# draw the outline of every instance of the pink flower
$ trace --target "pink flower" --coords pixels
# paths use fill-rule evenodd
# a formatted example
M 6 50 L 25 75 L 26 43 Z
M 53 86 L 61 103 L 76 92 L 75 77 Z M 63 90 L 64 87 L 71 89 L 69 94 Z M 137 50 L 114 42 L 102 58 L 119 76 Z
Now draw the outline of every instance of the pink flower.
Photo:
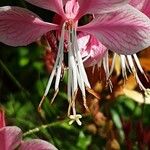
M 6 44 L 13 46 L 20 46 L 29 44 L 35 41 L 48 32 L 52 30 L 60 31 L 60 36 L 59 41 L 58 52 L 54 67 L 50 76 L 43 98 L 38 108 L 40 108 L 43 101 L 47 95 L 52 83 L 54 76 L 56 76 L 55 85 L 55 91 L 54 97 L 56 96 L 59 90 L 59 84 L 61 77 L 62 64 L 64 59 L 64 41 L 67 41 L 68 61 L 68 97 L 69 103 L 68 116 L 72 113 L 76 116 L 76 112 L 75 107 L 76 103 L 75 100 L 78 88 L 81 90 L 85 107 L 87 108 L 86 101 L 86 89 L 91 88 L 84 67 L 77 40 L 78 31 L 89 34 L 93 36 L 109 49 L 119 54 L 133 54 L 149 46 L 150 44 L 150 40 L 149 36 L 150 30 L 150 20 L 142 13 L 128 4 L 128 0 L 71 0 L 25 0 L 34 5 L 53 11 L 61 16 L 62 20 L 59 24 L 55 24 L 42 21 L 37 15 L 26 9 L 17 7 L 6 6 L 0 8 L 0 41 Z M 87 14 L 96 14 L 94 19 L 89 23 L 83 26 L 78 26 L 78 22 L 80 18 Z
M 19 150 L 50 150 L 56 150 L 58 149 L 51 144 L 43 140 L 37 139 L 30 140 L 26 141 L 22 141 L 22 133 L 21 129 L 15 126 L 5 126 L 4 113 L 4 111 L 0 108 L 0 139 L 0 150 L 15 150 L 17 148 Z
M 109 50 L 105 47 L 105 50 L 103 44 L 99 41 L 99 43 L 101 43 L 100 46 L 97 45 L 91 41 L 90 40 L 86 43 L 91 45 L 94 47 L 96 46 L 97 48 L 97 52 L 96 50 L 94 54 L 93 57 L 91 53 L 93 48 L 89 49 L 86 47 L 85 49 L 81 49 L 84 58 L 86 53 L 86 60 L 85 62 L 86 66 L 94 66 L 98 64 L 99 64 L 99 68 L 102 64 L 103 65 L 106 75 L 106 79 L 110 84 L 110 88 L 112 88 L 112 85 L 110 79 L 109 79 L 114 69 L 114 63 L 117 56 L 118 55 L 119 55 L 121 63 L 122 74 L 125 80 L 126 78 L 127 80 L 127 70 L 134 75 L 140 88 L 145 91 L 146 91 L 146 89 L 140 80 L 140 79 L 137 72 L 137 68 L 145 77 L 147 81 L 149 81 L 148 80 L 140 64 L 140 62 L 136 54 L 137 53 L 126 54 L 122 53 L 124 54 L 114 53 L 114 55 L 112 65 L 110 69 L 109 70 L 109 65 L 108 61 L 109 53 L 108 55 Z M 130 0 L 130 2 L 129 4 L 131 5 L 142 12 L 149 17 L 150 17 L 150 1 L 148 0 Z M 104 52 L 106 53 L 100 54 L 105 51 L 104 50 L 106 51 Z M 101 59 L 96 59 L 96 58 L 100 58 Z M 87 34 L 86 36 L 88 36 Z M 84 38 L 83 36 L 82 38 Z M 93 64 L 93 60 L 94 62 Z M 98 39 L 97 40 L 98 42 Z
M 147 81 L 148 81 L 148 79 L 144 72 L 144 70 L 143 70 L 137 55 L 136 54 L 135 52 L 134 54 L 128 55 L 122 55 L 124 54 L 119 55 L 120 57 L 121 62 L 122 74 L 125 79 L 127 78 L 127 70 L 135 76 L 136 80 L 139 85 L 139 86 L 142 90 L 147 91 L 147 90 L 142 83 L 139 77 L 137 72 L 139 71 L 144 75 Z M 150 18 L 150 1 L 148 0 L 130 0 L 130 3 L 129 4 L 131 5 L 142 12 L 143 13 L 148 17 Z M 111 72 L 110 70 L 109 77 L 112 72 L 114 67 L 114 62 L 117 55 L 118 54 L 114 54 L 113 62 L 111 68 Z M 148 32 L 147 34 L 149 34 Z M 137 70 L 138 68 L 138 71 Z

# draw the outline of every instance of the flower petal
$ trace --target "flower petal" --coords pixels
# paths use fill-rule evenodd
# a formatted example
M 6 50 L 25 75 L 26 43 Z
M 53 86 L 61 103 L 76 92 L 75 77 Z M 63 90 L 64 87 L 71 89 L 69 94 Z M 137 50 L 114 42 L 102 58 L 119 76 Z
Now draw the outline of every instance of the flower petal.
M 86 3 L 85 0 L 80 0 L 78 1 L 79 3 L 80 9 L 78 15 L 77 14 L 77 19 L 86 14 L 94 13 L 95 14 L 99 14 L 106 13 L 112 11 L 118 10 L 121 6 L 124 6 L 124 4 L 127 4 L 129 0 L 86 0 Z
M 99 63 L 101 59 L 102 59 L 104 55 L 107 50 L 107 48 L 98 40 L 93 36 L 91 36 L 91 35 L 80 32 L 78 36 L 78 44 L 81 55 L 84 61 L 84 65 L 87 67 L 92 66 Z
M 57 150 L 57 148 L 51 144 L 43 140 L 37 139 L 33 139 L 35 140 L 31 140 L 23 142 L 20 147 L 19 150 Z
M 92 36 L 89 44 L 86 50 L 86 51 L 88 54 L 88 58 L 84 63 L 86 67 L 93 66 L 99 63 L 102 59 L 104 56 L 107 50 L 107 48 L 98 40 L 94 37 Z
M 121 54 L 133 54 L 149 46 L 150 46 L 150 19 L 147 17 L 142 13 L 136 9 L 129 5 L 126 5 L 125 7 L 118 11 L 99 16 L 100 17 L 96 18 L 90 23 L 84 26 L 78 28 L 78 30 L 83 32 L 87 32 L 96 36 L 106 47 L 115 52 Z
M 90 36 L 89 34 L 85 34 L 81 32 L 81 33 L 78 34 L 78 39 L 77 40 L 79 49 L 82 53 L 84 51 L 85 52 L 87 48 L 88 42 L 89 44 Z M 84 56 L 83 55 L 83 57 L 84 57 Z
M 13 126 L 9 127 L 9 126 L 5 127 L 4 127 L 0 129 L 0 149 L 3 150 L 13 150 L 18 147 L 18 146 L 21 142 L 22 133 L 20 128 Z
M 4 43 L 8 45 L 15 46 L 21 46 L 29 44 L 35 41 L 39 38 L 45 33 L 51 30 L 57 29 L 57 25 L 51 24 L 43 21 L 36 15 L 30 11 L 26 9 L 17 7 L 4 6 L 6 7 L 0 7 L 0 42 Z
M 63 4 L 62 0 L 24 0 L 30 3 L 39 7 L 53 11 L 64 17 Z
M 130 0 L 130 3 L 129 4 L 138 9 L 148 16 L 149 18 L 150 16 L 150 1 L 148 0 Z
M 144 3 L 148 0 L 130 0 L 129 4 L 138 9 L 138 10 L 142 10 L 142 9 L 144 5 Z

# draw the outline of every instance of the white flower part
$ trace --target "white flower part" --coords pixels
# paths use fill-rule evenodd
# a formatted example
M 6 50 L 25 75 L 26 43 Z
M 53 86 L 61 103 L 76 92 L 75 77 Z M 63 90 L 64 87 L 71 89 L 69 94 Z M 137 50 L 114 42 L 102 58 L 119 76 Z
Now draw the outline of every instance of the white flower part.
M 67 40 L 68 44 L 67 46 L 68 58 L 68 84 L 67 89 L 69 105 L 68 111 L 68 115 L 69 117 L 72 113 L 75 117 L 76 115 L 76 111 L 75 106 L 76 108 L 76 102 L 75 102 L 78 89 L 80 89 L 82 94 L 83 102 L 84 107 L 88 110 L 88 107 L 86 103 L 86 91 L 87 87 L 89 89 L 91 88 L 88 79 L 83 63 L 83 61 L 80 52 L 77 40 L 76 29 L 74 23 L 71 21 L 69 19 L 67 23 L 67 21 L 63 24 L 60 38 L 59 42 L 59 46 L 57 56 L 54 67 L 48 81 L 46 89 L 42 99 L 39 105 L 39 111 L 41 107 L 41 106 L 51 87 L 53 81 L 55 76 L 55 89 L 54 87 L 55 92 L 53 97 L 52 99 L 52 103 L 59 91 L 59 85 L 61 77 L 62 67 L 62 66 L 64 59 L 64 40 Z M 82 123 L 78 120 L 77 119 L 78 124 L 81 124 Z
M 106 77 L 106 81 L 109 86 L 111 93 L 112 91 L 113 86 L 111 81 L 110 78 L 110 72 L 111 70 L 109 68 L 109 62 L 108 51 L 107 51 L 104 56 L 103 59 L 102 64 L 103 62 L 103 66 L 105 73 Z
M 82 122 L 80 120 L 82 117 L 82 115 L 78 114 L 74 115 L 70 115 L 69 118 L 70 118 L 69 125 L 70 125 L 75 122 L 80 126 L 82 125 Z
M 83 100 L 83 104 L 86 109 L 88 110 L 88 108 L 86 102 L 86 88 L 91 88 L 88 79 L 83 63 L 83 62 L 79 49 L 78 42 L 77 44 L 77 39 L 76 30 L 73 28 L 69 28 L 68 33 L 68 95 L 69 105 L 68 112 L 68 116 L 70 116 L 71 112 L 72 112 L 74 116 L 76 115 L 75 102 L 76 97 L 78 89 L 78 87 L 81 91 L 82 96 Z
M 121 63 L 122 75 L 125 80 L 127 79 L 127 70 L 134 75 L 135 78 L 138 84 L 141 89 L 142 90 L 146 91 L 146 89 L 142 83 L 138 75 L 137 70 L 138 69 L 144 76 L 147 81 L 148 81 L 148 79 L 145 73 L 144 74 L 144 70 L 143 70 L 139 60 L 136 54 L 130 55 L 121 55 L 120 53 L 119 57 L 120 56 Z M 109 76 L 111 75 L 114 69 L 114 60 L 116 59 L 116 55 L 118 54 L 115 53 L 113 58 L 111 67 Z
M 56 74 L 55 87 L 55 92 L 51 102 L 53 102 L 59 90 L 59 84 L 61 76 L 62 65 L 64 57 L 64 44 L 65 28 L 65 23 L 64 23 L 62 28 L 60 40 L 58 50 L 57 57 L 52 71 L 47 84 L 44 94 L 40 103 L 38 107 L 38 111 L 40 112 L 41 111 L 41 107 L 51 87 L 52 82 Z
M 145 92 L 146 89 L 139 78 L 138 74 L 137 73 L 136 66 L 137 66 L 141 73 L 146 77 L 145 72 L 144 74 L 143 68 L 141 71 L 140 69 L 142 68 L 140 64 L 140 62 L 138 65 L 137 61 L 138 60 L 139 61 L 137 57 L 137 60 L 135 60 L 135 56 L 134 58 L 133 55 L 127 55 L 126 57 L 128 61 L 128 64 L 131 70 L 131 71 L 135 77 L 136 80 L 138 84 L 142 91 L 143 89 Z M 137 54 L 133 54 L 135 55 Z

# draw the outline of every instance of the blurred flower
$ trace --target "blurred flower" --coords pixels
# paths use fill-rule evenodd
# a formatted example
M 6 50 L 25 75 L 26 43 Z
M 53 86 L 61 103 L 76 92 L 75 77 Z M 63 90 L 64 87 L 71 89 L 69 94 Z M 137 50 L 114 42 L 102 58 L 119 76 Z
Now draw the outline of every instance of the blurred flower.
M 143 125 L 142 121 L 141 120 L 137 121 L 136 120 L 136 125 L 133 120 L 126 120 L 124 119 L 122 120 L 123 124 L 123 128 L 125 135 L 125 144 L 127 149 L 129 150 L 133 149 L 133 145 L 136 143 L 137 146 L 138 144 L 138 148 L 142 150 L 147 149 L 149 149 L 150 147 L 150 128 Z M 131 136 L 134 132 L 135 139 L 132 139 Z
M 58 149 L 51 144 L 43 140 L 37 139 L 30 140 L 26 141 L 22 141 L 22 133 L 21 129 L 15 126 L 5 126 L 4 114 L 4 110 L 0 108 L 0 150 L 15 150 L 17 148 L 19 150 L 45 150 L 43 149 L 50 150 L 56 150 Z
M 45 22 L 40 19 L 37 15 L 26 9 L 18 7 L 9 6 L 1 7 L 0 10 L 0 41 L 6 44 L 13 46 L 21 46 L 29 44 L 35 41 L 43 35 L 52 30 L 55 30 L 60 32 L 58 51 L 57 57 L 46 88 L 44 95 L 39 106 L 39 111 L 42 104 L 50 89 L 54 76 L 56 76 L 55 85 L 54 89 L 55 89 L 54 99 L 57 94 L 59 90 L 59 83 L 61 78 L 62 66 L 64 59 L 64 43 L 67 43 L 68 61 L 68 96 L 69 104 L 68 115 L 71 115 L 76 116 L 75 101 L 78 89 L 78 87 L 81 91 L 84 103 L 85 108 L 88 109 L 86 103 L 86 88 L 90 89 L 91 87 L 83 65 L 83 61 L 80 53 L 77 36 L 78 38 L 78 31 L 90 34 L 91 38 L 88 46 L 92 50 L 90 54 L 91 56 L 97 53 L 101 55 L 100 57 L 95 59 L 94 62 L 102 58 L 103 52 L 101 53 L 99 48 L 97 48 L 97 44 L 99 46 L 105 45 L 109 49 L 119 54 L 130 55 L 142 50 L 150 45 L 150 40 L 149 36 L 150 30 L 150 20 L 142 13 L 128 4 L 128 0 L 87 0 L 88 5 L 86 5 L 84 0 L 26 0 L 28 2 L 39 7 L 53 11 L 60 16 L 62 21 L 57 24 Z M 89 23 L 83 26 L 78 26 L 78 21 L 87 14 L 95 14 L 95 18 Z M 108 79 L 109 73 L 108 74 L 107 56 L 107 52 L 104 56 L 106 75 Z

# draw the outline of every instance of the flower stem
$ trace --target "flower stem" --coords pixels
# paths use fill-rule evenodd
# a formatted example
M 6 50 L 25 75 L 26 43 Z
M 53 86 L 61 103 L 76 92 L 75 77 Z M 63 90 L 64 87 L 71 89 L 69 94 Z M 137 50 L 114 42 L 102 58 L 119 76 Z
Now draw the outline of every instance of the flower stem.
M 28 131 L 23 134 L 23 137 L 28 136 L 28 135 L 36 133 L 42 130 L 43 129 L 44 129 L 55 126 L 59 125 L 65 122 L 66 122 L 70 121 L 67 119 L 65 120 L 63 120 L 54 122 L 40 126 L 35 128 Z

